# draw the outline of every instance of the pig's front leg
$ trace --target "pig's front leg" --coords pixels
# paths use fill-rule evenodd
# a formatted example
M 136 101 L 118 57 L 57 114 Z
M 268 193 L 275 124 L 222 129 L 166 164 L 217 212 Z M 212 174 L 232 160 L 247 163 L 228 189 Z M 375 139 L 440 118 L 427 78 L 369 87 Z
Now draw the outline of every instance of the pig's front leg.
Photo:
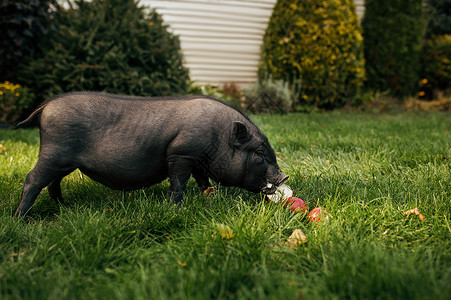
M 192 159 L 183 157 L 176 157 L 169 161 L 168 168 L 169 174 L 170 186 L 171 198 L 172 204 L 180 206 L 183 200 L 183 193 L 190 178 L 193 171 L 194 166 L 194 162 Z
M 200 168 L 196 168 L 193 172 L 193 176 L 195 179 L 202 192 L 209 188 L 211 185 L 208 176 L 206 172 Z

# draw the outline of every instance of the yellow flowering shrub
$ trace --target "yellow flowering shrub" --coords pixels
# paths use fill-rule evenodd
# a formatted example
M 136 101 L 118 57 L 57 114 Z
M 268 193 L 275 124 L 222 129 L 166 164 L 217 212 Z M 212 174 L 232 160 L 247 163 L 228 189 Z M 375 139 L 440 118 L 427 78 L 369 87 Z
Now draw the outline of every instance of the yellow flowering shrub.
M 19 118 L 23 117 L 22 114 L 33 102 L 34 95 L 29 92 L 26 88 L 8 81 L 4 81 L 6 82 L 0 83 L 0 123 L 6 123 L 11 124 L 19 120 Z
M 262 52 L 262 62 L 260 68 L 260 74 L 269 73 L 276 79 L 282 79 L 292 81 L 302 79 L 302 90 L 300 94 L 301 103 L 311 104 L 325 108 L 332 108 L 339 107 L 351 102 L 363 84 L 364 76 L 363 43 L 353 0 L 278 0 L 275 6 L 264 37 L 264 44 Z

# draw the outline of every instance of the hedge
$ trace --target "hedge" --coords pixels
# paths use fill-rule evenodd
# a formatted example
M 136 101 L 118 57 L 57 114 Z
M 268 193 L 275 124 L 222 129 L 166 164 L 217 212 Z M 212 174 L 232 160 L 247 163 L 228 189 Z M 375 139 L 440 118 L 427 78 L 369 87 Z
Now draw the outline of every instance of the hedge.
M 359 91 L 363 83 L 364 77 L 363 43 L 353 0 L 332 0 L 328 1 L 306 0 L 278 0 L 275 6 L 264 37 L 260 75 L 263 79 L 267 72 L 276 80 L 282 79 L 292 82 L 302 81 L 302 89 L 300 93 L 300 103 L 314 105 L 324 108 L 335 108 L 350 103 Z

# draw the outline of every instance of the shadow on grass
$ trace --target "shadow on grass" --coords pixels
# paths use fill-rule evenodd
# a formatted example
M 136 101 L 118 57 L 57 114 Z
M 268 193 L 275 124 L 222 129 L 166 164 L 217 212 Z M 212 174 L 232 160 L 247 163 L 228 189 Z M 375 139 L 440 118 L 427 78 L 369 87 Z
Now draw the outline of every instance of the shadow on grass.
M 28 129 L 10 129 L 0 128 L 0 141 L 5 141 L 9 140 L 15 143 L 20 142 L 25 143 L 29 145 L 38 145 L 39 143 L 39 130 L 38 128 Z
M 227 214 L 227 208 L 234 199 L 244 199 L 250 203 L 258 203 L 263 197 L 259 194 L 254 194 L 238 188 L 228 188 L 219 186 L 218 191 L 206 198 L 193 179 L 188 185 L 184 195 L 184 202 L 180 207 L 172 206 L 169 195 L 169 184 L 168 180 L 144 189 L 129 191 L 123 191 L 113 190 L 89 179 L 85 178 L 77 182 L 76 175 L 62 181 L 62 194 L 65 202 L 61 203 L 53 201 L 49 196 L 47 189 L 42 190 L 25 221 L 29 223 L 58 223 L 67 218 L 86 218 L 86 215 L 93 216 L 97 215 L 107 218 L 114 218 L 116 222 L 126 225 L 128 231 L 139 232 L 140 236 L 153 241 L 164 242 L 172 234 L 195 225 L 197 214 L 203 215 L 203 211 L 216 206 L 221 208 L 219 214 Z

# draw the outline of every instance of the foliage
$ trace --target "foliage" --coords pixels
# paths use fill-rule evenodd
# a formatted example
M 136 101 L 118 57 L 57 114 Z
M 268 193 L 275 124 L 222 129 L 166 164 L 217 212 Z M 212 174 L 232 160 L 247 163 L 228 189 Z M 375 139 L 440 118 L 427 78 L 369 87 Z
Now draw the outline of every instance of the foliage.
M 421 44 L 424 28 L 424 23 L 422 19 L 422 0 L 394 0 L 390 1 L 368 0 L 365 3 L 365 13 L 362 23 L 364 35 L 364 49 L 366 65 L 367 85 L 371 89 L 384 91 L 389 89 L 393 96 L 402 98 L 408 96 L 416 94 L 419 77 Z
M 243 91 L 236 83 L 232 82 L 227 82 L 223 84 L 222 88 L 222 92 L 224 96 L 224 98 L 235 105 L 239 107 L 241 107 L 243 103 L 242 103 L 244 98 Z
M 239 108 L 242 106 L 243 91 L 233 82 L 225 83 L 222 87 L 220 86 L 212 85 L 208 84 L 204 85 L 199 85 L 195 82 L 190 82 L 189 93 L 192 94 L 200 94 L 205 95 L 226 101 L 230 103 Z
M 437 98 L 439 92 L 447 92 L 450 88 L 451 80 L 451 34 L 440 36 L 438 36 L 426 42 L 423 48 L 422 55 L 422 68 L 421 73 L 422 79 L 421 83 L 422 89 L 419 94 L 427 99 Z
M 0 7 L 0 71 L 0 81 L 7 80 L 17 82 L 17 64 L 33 52 L 38 50 L 41 39 L 55 29 L 52 22 L 54 10 L 58 5 L 57 0 L 24 0 L 20 1 L 12 0 L 2 0 Z
M 302 79 L 303 87 L 300 96 L 301 103 L 316 105 L 325 108 L 339 107 L 351 101 L 358 91 L 363 82 L 364 77 L 363 54 L 362 50 L 363 44 L 354 5 L 352 0 L 319 1 L 315 0 L 278 0 L 275 6 L 265 34 L 260 72 L 260 78 L 268 71 L 276 81 L 281 79 L 289 81 Z
M 246 109 L 253 113 L 270 113 L 275 112 L 286 113 L 293 110 L 293 107 L 299 97 L 301 84 L 298 82 L 291 84 L 287 81 L 281 79 L 277 80 L 273 80 L 272 75 L 268 75 L 263 79 L 256 82 L 249 90 L 245 90 L 246 98 Z
M 0 84 L 0 123 L 4 123 L 11 124 L 17 121 L 22 117 L 22 113 L 33 103 L 34 96 L 27 88 L 23 87 L 18 84 L 14 84 L 6 81 Z
M 318 114 L 258 115 L 253 118 L 270 140 L 283 172 L 291 176 L 287 181 L 296 196 L 305 200 L 310 209 L 325 206 L 330 219 L 324 223 L 313 224 L 276 203 L 269 202 L 261 195 L 234 188 L 218 187 L 218 191 L 205 198 L 194 182 L 190 180 L 181 209 L 171 207 L 167 196 L 168 182 L 134 192 L 113 191 L 96 183 L 77 171 L 66 177 L 61 184 L 65 205 L 50 200 L 47 190 L 41 192 L 27 220 L 18 220 L 10 217 L 18 203 L 25 177 L 36 161 L 39 148 L 39 134 L 37 130 L 0 130 L 0 181 L 0 299 L 391 299 L 448 299 L 451 292 L 451 241 L 450 237 L 451 213 L 451 141 L 449 129 L 449 115 L 442 113 L 389 114 L 378 115 L 336 112 Z M 293 250 L 283 245 L 295 229 L 301 229 L 309 241 Z M 230 227 L 234 236 L 229 239 L 222 238 L 218 232 L 219 223 Z M 403 212 L 416 208 L 427 218 L 423 222 L 415 215 L 403 216 Z
M 51 96 L 63 92 L 82 90 L 104 91 L 113 93 L 148 96 L 160 96 L 187 93 L 188 70 L 183 67 L 179 39 L 168 31 L 161 17 L 153 10 L 148 13 L 133 0 L 122 1 L 118 0 L 77 0 L 72 2 L 68 10 L 59 10 L 56 19 L 57 33 L 52 35 L 43 57 L 34 57 L 27 68 L 21 73 L 23 80 L 42 98 Z
M 427 5 L 428 23 L 427 27 L 426 36 L 429 38 L 435 35 L 451 34 L 451 0 L 427 0 Z

